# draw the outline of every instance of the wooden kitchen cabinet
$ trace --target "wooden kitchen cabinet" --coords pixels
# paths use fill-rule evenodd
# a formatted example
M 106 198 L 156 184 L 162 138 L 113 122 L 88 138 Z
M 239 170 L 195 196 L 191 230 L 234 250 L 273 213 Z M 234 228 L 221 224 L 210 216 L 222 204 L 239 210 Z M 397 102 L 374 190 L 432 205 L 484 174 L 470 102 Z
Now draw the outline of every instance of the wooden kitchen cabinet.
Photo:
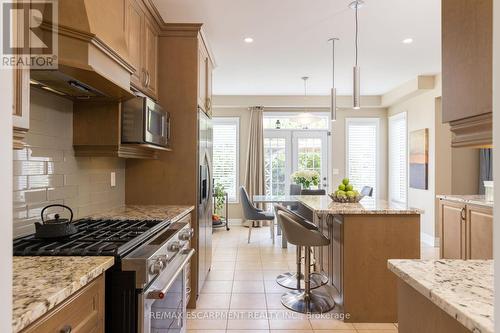
M 139 0 L 127 0 L 125 23 L 126 38 L 128 50 L 128 59 L 131 64 L 136 70 L 131 76 L 131 82 L 132 86 L 149 96 L 156 99 L 158 91 L 158 30 L 153 20 L 147 12 L 147 10 L 143 2 Z
M 440 254 L 442 259 L 492 259 L 493 245 L 493 240 L 492 236 L 493 230 L 493 213 L 492 208 L 466 204 L 445 200 L 440 200 L 440 210 L 439 214 L 440 232 Z
M 30 68 L 15 68 L 12 70 L 13 76 L 13 99 L 12 104 L 13 126 L 13 149 L 21 149 L 25 147 L 25 136 L 29 129 L 30 99 Z M 23 20 L 17 20 L 14 14 L 13 21 L 13 37 L 19 40 L 24 37 L 19 33 L 24 31 Z M 28 47 L 25 47 L 22 53 L 26 54 L 30 53 Z M 25 45 L 19 41 L 18 41 L 18 45 Z
M 199 42 L 200 43 L 198 55 L 198 105 L 208 116 L 212 117 L 212 72 L 214 66 L 206 48 L 201 39 Z
M 441 247 L 440 245 L 441 258 L 452 259 L 465 259 L 465 212 L 466 208 L 464 204 L 446 201 L 441 201 L 439 214 L 440 218 L 440 237 Z
M 450 128 L 453 134 L 452 141 L 452 147 L 471 147 L 492 146 L 492 46 L 493 42 L 492 35 L 493 28 L 492 13 L 493 0 L 442 0 L 442 99 L 443 121 L 450 123 Z
M 99 333 L 104 332 L 104 300 L 105 286 L 104 274 L 93 281 L 50 312 L 28 327 L 20 332 L 23 333 L 57 333 L 61 332 L 82 333 Z
M 135 86 L 141 86 L 141 80 L 143 75 L 142 70 L 142 38 L 144 22 L 144 14 L 139 4 L 136 0 L 128 0 L 126 6 L 126 15 L 125 19 L 126 29 L 126 39 L 128 50 L 128 59 L 130 63 L 136 70 L 131 75 L 131 83 Z
M 493 259 L 493 213 L 491 208 L 476 206 L 466 206 L 466 225 L 467 231 L 466 253 L 467 259 Z

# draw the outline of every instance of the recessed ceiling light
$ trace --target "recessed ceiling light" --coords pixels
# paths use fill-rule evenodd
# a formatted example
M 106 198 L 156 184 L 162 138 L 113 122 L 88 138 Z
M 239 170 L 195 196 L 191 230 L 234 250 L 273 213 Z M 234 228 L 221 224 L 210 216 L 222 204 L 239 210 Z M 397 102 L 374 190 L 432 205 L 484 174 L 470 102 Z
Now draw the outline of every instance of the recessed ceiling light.
M 246 37 L 244 40 L 245 43 L 253 43 L 254 39 L 250 37 Z
M 410 44 L 413 43 L 413 39 L 411 38 L 407 38 L 403 40 L 402 43 L 406 44 Z

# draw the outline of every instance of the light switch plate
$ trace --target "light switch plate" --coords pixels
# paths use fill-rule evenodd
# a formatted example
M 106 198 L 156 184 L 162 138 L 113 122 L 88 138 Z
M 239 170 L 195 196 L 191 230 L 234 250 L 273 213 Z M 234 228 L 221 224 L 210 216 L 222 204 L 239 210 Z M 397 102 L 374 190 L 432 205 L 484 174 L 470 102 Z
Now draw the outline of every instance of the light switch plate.
M 332 169 L 332 174 L 334 175 L 338 175 L 339 173 L 339 169 Z
M 116 174 L 115 172 L 111 172 L 111 180 L 110 178 L 111 187 L 116 187 Z

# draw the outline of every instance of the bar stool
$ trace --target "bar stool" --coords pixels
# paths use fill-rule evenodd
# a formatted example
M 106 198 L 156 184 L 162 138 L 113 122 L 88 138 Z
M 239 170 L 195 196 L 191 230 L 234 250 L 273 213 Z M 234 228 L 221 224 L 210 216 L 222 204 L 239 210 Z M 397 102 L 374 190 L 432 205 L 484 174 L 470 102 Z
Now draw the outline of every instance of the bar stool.
M 305 286 L 304 285 L 304 276 L 301 271 L 302 257 L 302 246 L 296 246 L 296 256 L 297 272 L 289 272 L 283 273 L 277 276 L 276 281 L 280 286 L 290 289 L 299 290 L 303 290 Z M 311 275 L 310 281 L 311 289 L 315 289 L 320 287 L 328 283 L 328 278 L 322 274 L 314 272 Z M 297 220 L 307 220 L 295 212 L 289 209 L 282 205 L 276 204 L 274 207 L 276 214 L 280 211 L 282 211 L 297 217 Z M 307 223 L 303 226 L 310 230 L 318 230 L 317 226 L 312 223 Z
M 311 290 L 310 271 L 310 264 L 311 260 L 310 251 L 311 247 L 316 246 L 326 246 L 330 244 L 329 239 L 325 237 L 322 233 L 317 230 L 311 229 L 305 226 L 312 223 L 281 210 L 276 213 L 280 221 L 285 235 L 290 243 L 299 246 L 305 246 L 305 257 L 304 280 L 305 286 L 304 290 L 292 290 L 282 295 L 281 301 L 284 306 L 293 311 L 301 313 L 322 313 L 327 312 L 335 307 L 335 303 L 333 297 L 323 290 L 319 289 Z

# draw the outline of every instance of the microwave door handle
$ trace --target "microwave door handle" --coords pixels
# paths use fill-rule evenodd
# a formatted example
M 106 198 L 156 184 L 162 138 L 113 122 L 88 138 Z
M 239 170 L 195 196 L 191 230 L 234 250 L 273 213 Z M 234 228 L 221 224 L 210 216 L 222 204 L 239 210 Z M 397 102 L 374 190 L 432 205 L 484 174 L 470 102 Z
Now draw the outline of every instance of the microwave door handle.
M 165 117 L 166 119 L 165 115 L 162 115 L 162 135 L 161 133 L 162 138 L 165 138 Z
M 170 140 L 171 136 L 171 121 L 169 116 L 167 119 L 167 140 Z

